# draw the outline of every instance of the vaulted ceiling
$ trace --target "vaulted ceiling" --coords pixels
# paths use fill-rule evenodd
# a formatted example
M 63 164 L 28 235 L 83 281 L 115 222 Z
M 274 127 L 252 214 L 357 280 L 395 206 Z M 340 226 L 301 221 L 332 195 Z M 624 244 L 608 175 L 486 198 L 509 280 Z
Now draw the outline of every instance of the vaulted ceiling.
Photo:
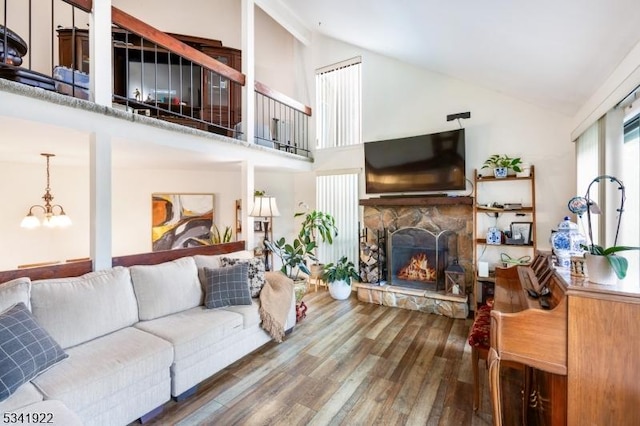
M 363 48 L 516 97 L 529 102 L 573 116 L 640 40 L 640 3 L 636 0 L 541 0 L 534 2 L 506 0 L 454 0 L 450 1 L 426 0 L 281 0 L 309 29 Z

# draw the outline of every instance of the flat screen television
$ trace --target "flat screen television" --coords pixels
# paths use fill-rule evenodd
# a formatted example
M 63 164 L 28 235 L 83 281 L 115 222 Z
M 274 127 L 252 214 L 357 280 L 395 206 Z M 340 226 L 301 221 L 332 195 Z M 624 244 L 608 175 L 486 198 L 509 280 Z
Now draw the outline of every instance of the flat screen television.
M 366 190 L 368 194 L 424 192 L 435 191 L 464 190 L 466 186 L 465 171 L 465 129 L 455 130 L 396 139 L 368 142 L 364 144 Z

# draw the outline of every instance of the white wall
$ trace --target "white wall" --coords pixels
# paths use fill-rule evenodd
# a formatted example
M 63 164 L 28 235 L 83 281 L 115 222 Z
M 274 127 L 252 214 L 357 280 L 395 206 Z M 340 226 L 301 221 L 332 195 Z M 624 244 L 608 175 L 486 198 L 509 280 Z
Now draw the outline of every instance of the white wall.
M 540 248 L 548 248 L 549 233 L 568 212 L 566 204 L 574 194 L 574 152 L 570 137 L 571 119 L 490 90 L 419 68 L 325 37 L 314 34 L 312 46 L 304 52 L 309 65 L 308 74 L 313 75 L 314 69 L 357 56 L 362 56 L 362 95 L 363 107 L 362 128 L 364 141 L 370 141 L 442 131 L 457 128 L 459 123 L 446 121 L 446 114 L 471 111 L 471 119 L 460 121 L 466 129 L 467 177 L 472 180 L 473 168 L 480 168 L 489 154 L 500 153 L 517 156 L 535 165 L 536 173 L 538 243 Z M 361 147 L 316 152 L 316 169 L 323 171 L 356 167 L 363 168 L 363 155 Z M 523 196 L 503 191 L 486 196 L 492 201 L 520 202 Z M 313 191 L 311 180 L 308 180 L 309 187 L 297 189 L 306 192 Z M 512 219 L 500 219 L 508 224 Z
M 82 167 L 67 167 L 56 165 L 54 157 L 51 168 L 51 191 L 55 198 L 53 202 L 61 204 L 74 223 L 71 227 L 64 229 L 49 229 L 42 227 L 31 230 L 20 228 L 19 224 L 31 205 L 42 203 L 46 180 L 45 165 L 0 163 L 0 180 L 2 193 L 12 202 L 4 204 L 0 233 L 3 237 L 0 246 L 0 270 L 13 269 L 21 264 L 52 261 L 62 261 L 75 258 L 88 257 L 90 252 L 89 229 L 89 169 Z M 240 171 L 212 171 L 117 169 L 112 173 L 113 191 L 112 207 L 113 231 L 113 256 L 151 252 L 151 194 L 155 192 L 180 193 L 213 193 L 215 197 L 215 222 L 221 230 L 226 226 L 235 226 L 235 200 L 240 198 Z M 268 181 L 269 176 L 262 176 L 262 182 Z
M 152 170 L 118 169 L 113 171 L 112 179 L 113 183 L 113 252 L 114 256 L 147 252 L 151 251 L 151 194 L 156 193 L 214 193 L 214 222 L 221 231 L 227 226 L 235 227 L 235 200 L 241 198 L 240 172 L 222 171 Z M 235 229 L 232 239 L 235 240 Z
M 2 221 L 0 221 L 0 234 L 2 238 L 0 245 L 0 269 L 14 269 L 21 264 L 58 261 L 89 256 L 89 169 L 80 167 L 60 167 L 56 162 L 55 156 L 51 161 L 51 192 L 55 198 L 52 203 L 62 205 L 74 225 L 65 229 L 50 229 L 43 227 L 29 230 L 20 227 L 20 222 L 32 205 L 45 203 L 42 199 L 46 185 L 46 168 L 44 159 L 38 164 L 24 164 L 0 163 L 0 190 L 5 198 L 2 210 Z M 32 211 L 41 218 L 41 208 Z

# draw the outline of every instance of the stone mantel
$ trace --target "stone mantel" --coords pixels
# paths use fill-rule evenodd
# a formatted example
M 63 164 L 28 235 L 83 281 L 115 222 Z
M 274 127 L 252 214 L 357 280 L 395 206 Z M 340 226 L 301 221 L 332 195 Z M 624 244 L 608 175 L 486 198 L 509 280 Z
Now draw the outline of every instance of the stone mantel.
M 364 206 L 418 206 L 453 205 L 473 205 L 473 197 L 467 196 L 443 196 L 405 197 L 399 196 L 397 197 L 380 197 L 364 199 L 359 199 L 359 205 Z

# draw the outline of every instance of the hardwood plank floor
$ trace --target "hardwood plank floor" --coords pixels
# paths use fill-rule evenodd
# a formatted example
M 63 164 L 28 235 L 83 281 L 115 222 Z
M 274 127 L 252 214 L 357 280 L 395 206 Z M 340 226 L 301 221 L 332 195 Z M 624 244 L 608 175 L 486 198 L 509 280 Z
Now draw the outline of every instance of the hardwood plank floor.
M 471 354 L 466 339 L 471 320 L 457 320 L 435 315 L 359 302 L 354 295 L 346 301 L 334 301 L 325 289 L 305 295 L 304 301 L 308 306 L 307 316 L 281 344 L 269 343 L 200 384 L 197 394 L 179 403 L 172 401 L 166 404 L 164 413 L 147 424 L 154 425 L 423 425 L 490 425 L 492 420 L 487 385 L 487 374 L 481 364 L 482 406 L 476 415 L 472 409 L 472 391 Z

